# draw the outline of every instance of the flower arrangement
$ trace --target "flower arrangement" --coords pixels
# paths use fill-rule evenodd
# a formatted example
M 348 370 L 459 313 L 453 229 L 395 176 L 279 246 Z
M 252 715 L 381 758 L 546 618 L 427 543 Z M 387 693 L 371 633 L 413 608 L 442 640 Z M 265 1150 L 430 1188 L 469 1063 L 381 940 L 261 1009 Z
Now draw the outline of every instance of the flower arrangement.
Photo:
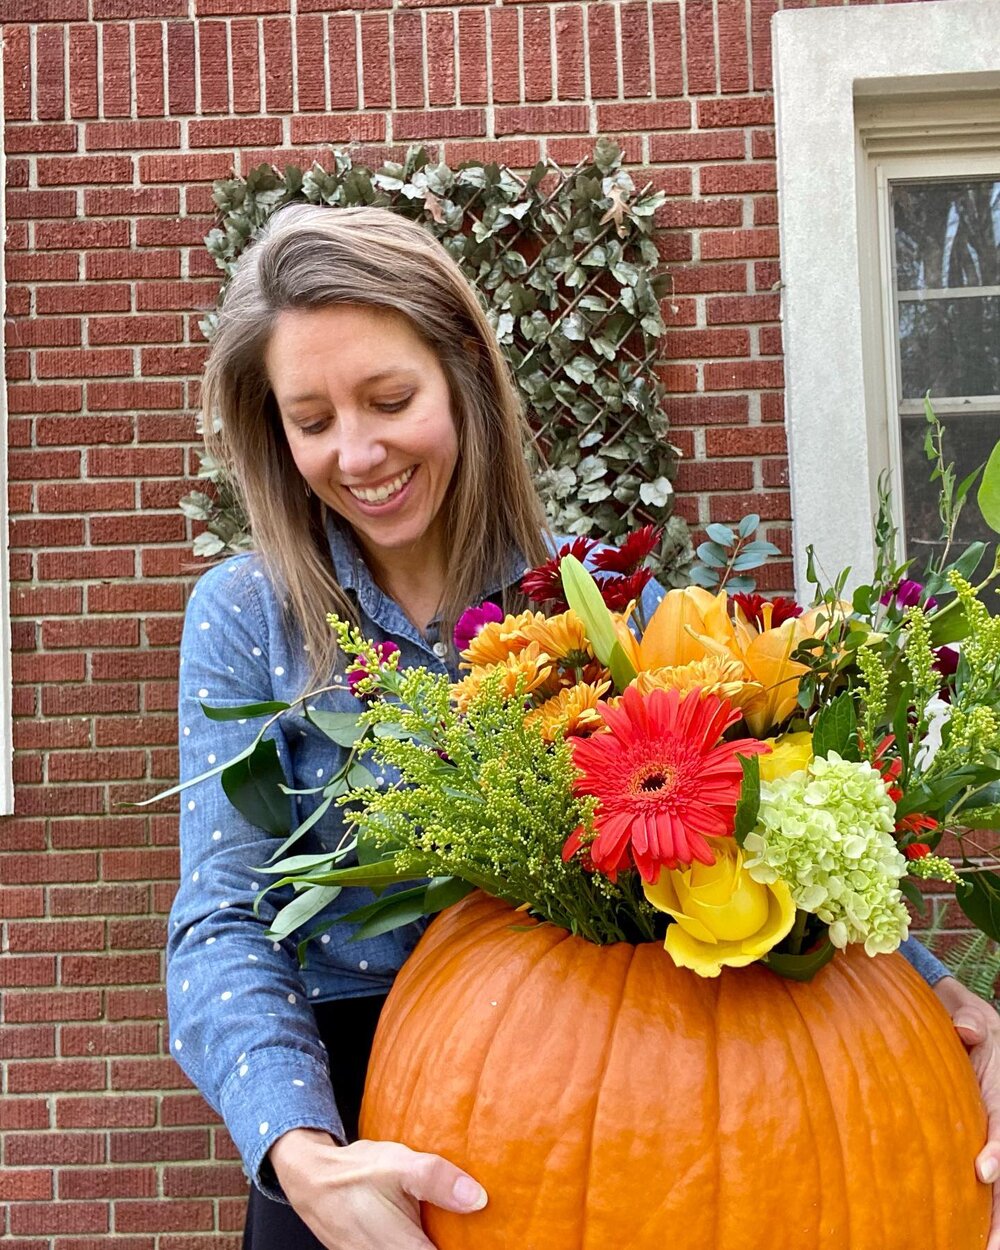
M 434 913 L 477 888 L 597 944 L 662 940 L 673 962 L 708 977 L 757 961 L 784 975 L 806 980 L 849 943 L 872 955 L 894 951 L 908 934 L 907 898 L 920 905 L 917 881 L 935 878 L 954 884 L 959 903 L 981 931 L 1000 937 L 1000 881 L 978 831 L 1000 826 L 1000 624 L 981 597 L 998 572 L 997 563 L 978 586 L 969 581 L 986 550 L 980 542 L 915 582 L 884 542 L 875 579 L 845 599 L 846 573 L 826 589 L 812 572 L 813 605 L 697 585 L 667 591 L 645 621 L 640 608 L 652 574 L 644 563 L 659 537 L 648 525 L 614 549 L 579 537 L 522 580 L 533 609 L 506 616 L 491 602 L 470 607 L 454 631 L 463 675 L 457 683 L 421 668 L 401 671 L 392 644 L 374 645 L 343 620 L 330 619 L 350 663 L 347 680 L 365 706 L 359 717 L 326 715 L 324 726 L 351 755 L 323 798 L 350 807 L 353 819 L 347 841 L 320 856 L 287 853 L 315 816 L 287 838 L 266 871 L 296 894 L 271 923 L 277 938 L 306 925 L 344 885 L 368 885 L 381 892 L 375 901 L 343 918 L 361 939 Z M 989 522 L 1000 462 L 995 456 L 979 492 Z M 359 764 L 364 755 L 400 779 L 387 787 Z M 948 833 L 953 858 L 936 853 Z M 740 527 L 745 539 L 757 525 L 751 516 Z

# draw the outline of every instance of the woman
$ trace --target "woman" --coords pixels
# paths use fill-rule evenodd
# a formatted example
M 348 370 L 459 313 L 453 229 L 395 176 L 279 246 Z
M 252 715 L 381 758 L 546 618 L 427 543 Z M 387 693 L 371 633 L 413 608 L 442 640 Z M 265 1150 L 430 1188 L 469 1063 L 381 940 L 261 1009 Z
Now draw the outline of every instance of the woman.
M 209 434 L 210 447 L 229 465 L 247 505 L 259 554 L 233 559 L 205 574 L 192 594 L 181 648 L 181 776 L 196 777 L 249 744 L 255 725 L 207 720 L 199 704 L 230 706 L 295 697 L 319 685 L 328 687 L 313 706 L 356 710 L 324 616 L 330 609 L 357 620 L 368 637 L 398 645 L 403 660 L 456 674 L 450 626 L 465 607 L 486 597 L 515 608 L 519 575 L 546 556 L 544 518 L 521 451 L 525 432 L 517 394 L 477 297 L 447 253 L 420 227 L 386 210 L 293 206 L 277 214 L 243 258 L 229 288 L 203 384 L 207 427 L 220 415 L 226 443 Z M 393 1143 L 356 1141 L 356 1117 L 370 1042 L 382 999 L 420 933 L 417 925 L 357 945 L 335 924 L 310 943 L 307 967 L 299 970 L 294 941 L 272 942 L 263 936 L 275 907 L 252 908 L 274 841 L 231 808 L 216 775 L 184 791 L 181 884 L 171 915 L 168 978 L 171 1050 L 224 1120 L 253 1180 L 245 1240 L 248 1250 L 322 1245 L 337 1250 L 428 1250 L 419 1217 L 419 1201 L 470 1212 L 487 1201 L 479 1184 L 446 1161 Z M 271 735 L 291 789 L 314 792 L 338 765 L 333 744 L 297 713 L 276 724 Z M 987 1097 L 999 1104 L 997 1029 L 987 1010 L 917 947 L 923 974 L 984 1033 L 976 1049 Z M 338 817 L 329 815 L 312 829 L 306 851 L 329 849 L 343 833 Z M 344 891 L 327 909 L 330 921 L 363 903 L 362 891 Z M 316 793 L 297 794 L 295 823 L 314 809 Z

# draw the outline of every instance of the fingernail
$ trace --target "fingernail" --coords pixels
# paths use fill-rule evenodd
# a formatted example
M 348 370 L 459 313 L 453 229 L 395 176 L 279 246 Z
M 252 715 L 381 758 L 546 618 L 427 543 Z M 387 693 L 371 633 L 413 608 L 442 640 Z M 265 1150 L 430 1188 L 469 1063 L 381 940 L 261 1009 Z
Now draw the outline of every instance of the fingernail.
M 989 1158 L 980 1166 L 979 1171 L 980 1178 L 983 1183 L 990 1184 L 994 1183 L 1000 1175 L 1000 1166 L 994 1158 Z
M 470 1211 L 479 1210 L 487 1204 L 487 1195 L 485 1189 L 470 1177 L 462 1176 L 456 1182 L 453 1189 L 454 1199 L 465 1209 Z

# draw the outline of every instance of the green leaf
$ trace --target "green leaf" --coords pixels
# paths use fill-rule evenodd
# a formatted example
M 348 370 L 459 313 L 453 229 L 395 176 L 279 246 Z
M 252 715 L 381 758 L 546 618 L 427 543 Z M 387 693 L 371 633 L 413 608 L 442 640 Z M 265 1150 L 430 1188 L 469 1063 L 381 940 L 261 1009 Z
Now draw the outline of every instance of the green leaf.
M 425 915 L 426 887 L 422 886 L 413 889 L 384 895 L 370 904 L 342 918 L 342 923 L 357 923 L 359 916 L 365 915 L 349 940 L 355 942 L 369 939 L 422 919 Z
M 817 947 L 811 951 L 796 955 L 771 951 L 765 956 L 763 962 L 770 970 L 783 977 L 801 982 L 808 982 L 835 956 L 836 949 L 825 934 Z
M 425 913 L 429 915 L 439 912 L 459 901 L 475 888 L 472 884 L 457 877 L 451 876 L 433 878 L 426 889 L 425 906 Z
M 608 661 L 608 665 L 615 687 L 619 690 L 624 690 L 636 676 L 636 672 L 633 666 L 620 642 L 616 641 Z
M 956 890 L 957 901 L 965 914 L 983 932 L 992 939 L 1000 941 L 1000 876 L 994 872 L 983 870 L 959 871 L 963 883 Z
M 712 541 L 719 544 L 725 548 L 733 546 L 736 541 L 736 536 L 733 530 L 724 524 L 714 523 L 707 526 L 705 532 Z
M 853 698 L 849 693 L 845 692 L 822 708 L 813 725 L 813 750 L 816 757 L 826 757 L 832 750 L 846 760 L 856 761 L 860 759 L 857 737 L 857 718 Z
M 210 706 L 202 702 L 200 706 L 207 717 L 214 721 L 230 721 L 242 719 L 250 719 L 270 715 L 287 710 L 291 705 L 285 702 L 277 701 L 268 701 L 231 707 L 220 707 Z
M 738 527 L 739 536 L 744 539 L 748 538 L 759 528 L 761 517 L 757 514 L 748 514 L 740 520 Z
M 290 804 L 277 787 L 286 782 L 274 740 L 269 738 L 258 742 L 250 754 L 225 768 L 221 777 L 222 786 L 231 803 L 254 825 L 276 835 L 286 835 L 290 828 Z
M 278 911 L 265 935 L 275 940 L 282 940 L 313 917 L 341 893 L 340 887 L 311 886 L 302 891 L 286 905 Z
M 339 746 L 350 748 L 362 738 L 367 728 L 359 722 L 360 713 L 339 713 L 307 708 L 306 713 L 307 719 L 323 732 L 328 738 Z
M 325 815 L 338 791 L 328 790 L 326 796 L 300 825 L 292 831 L 288 837 L 284 840 L 270 858 L 269 863 L 273 863 L 286 853 L 288 849 L 303 837 Z
M 708 567 L 722 569 L 726 568 L 728 561 L 725 549 L 715 542 L 702 542 L 695 551 L 699 559 Z
M 904 877 L 900 880 L 899 885 L 901 892 L 910 904 L 920 913 L 927 913 L 927 900 L 912 879 Z
M 977 502 L 984 519 L 991 530 L 1000 535 L 1000 441 L 994 447 L 986 464 L 977 494 Z
M 739 798 L 735 811 L 734 837 L 739 847 L 743 846 L 747 835 L 751 832 L 757 822 L 761 797 L 759 759 L 757 755 L 751 756 L 738 756 L 743 774 L 743 780 Z

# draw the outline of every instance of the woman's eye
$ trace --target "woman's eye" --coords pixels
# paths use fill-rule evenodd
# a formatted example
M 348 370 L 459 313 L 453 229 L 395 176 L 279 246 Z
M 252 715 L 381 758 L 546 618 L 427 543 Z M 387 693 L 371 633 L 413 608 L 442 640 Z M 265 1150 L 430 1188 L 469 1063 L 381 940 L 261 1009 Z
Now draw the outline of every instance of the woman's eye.
M 383 401 L 375 403 L 375 407 L 382 411 L 391 413 L 400 411 L 410 402 L 412 395 L 396 401 Z
M 300 432 L 305 435 L 317 435 L 323 433 L 326 429 L 328 425 L 328 419 L 324 419 L 314 422 L 306 426 L 300 426 Z

